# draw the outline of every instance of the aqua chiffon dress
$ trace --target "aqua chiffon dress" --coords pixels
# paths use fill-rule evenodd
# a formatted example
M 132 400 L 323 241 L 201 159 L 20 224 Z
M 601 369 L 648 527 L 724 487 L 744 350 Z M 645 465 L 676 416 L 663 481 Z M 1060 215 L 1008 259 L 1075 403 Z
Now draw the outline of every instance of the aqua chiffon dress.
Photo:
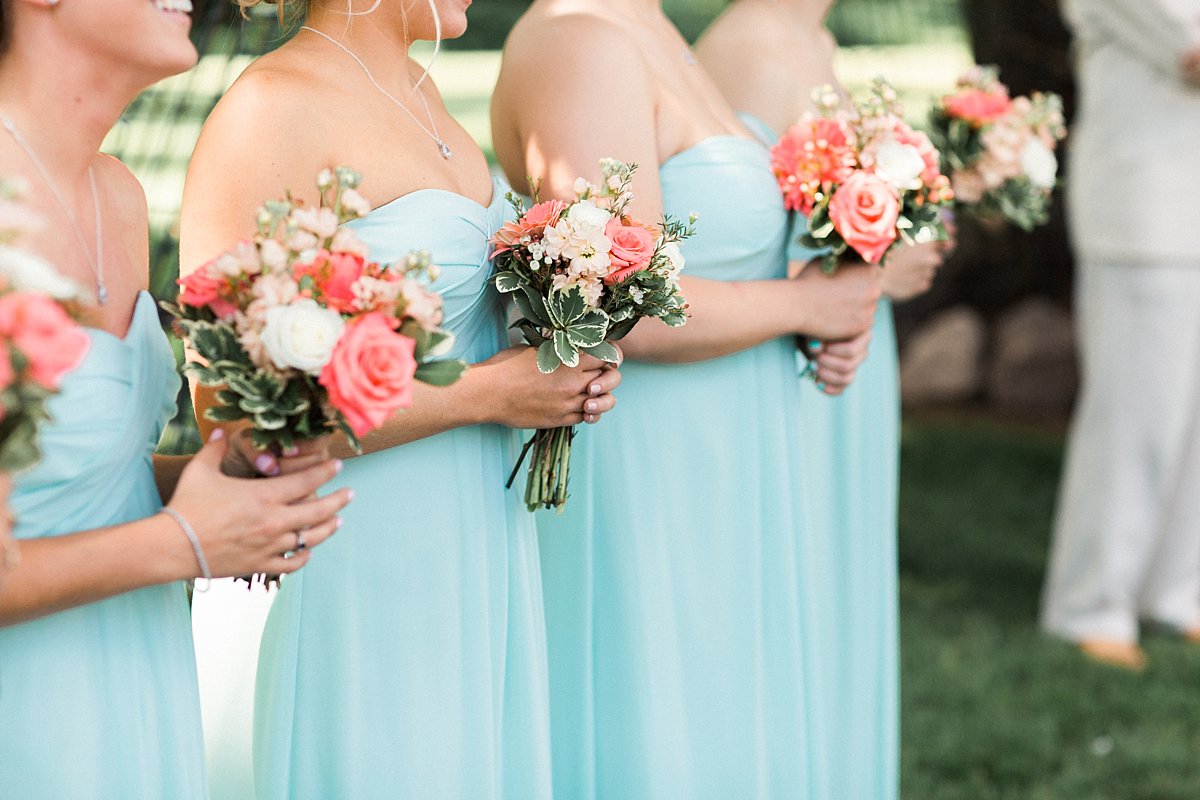
M 0 630 L 0 796 L 17 800 L 202 800 L 207 797 L 198 692 L 186 593 L 182 582 L 145 588 Z M 17 520 L 15 536 L 26 540 L 62 535 L 130 522 L 154 515 L 161 506 L 151 458 L 164 428 L 173 415 L 179 383 L 174 357 L 162 332 L 151 295 L 140 294 L 125 338 L 90 329 L 91 349 L 82 365 L 63 380 L 61 393 L 49 402 L 54 421 L 41 430 L 42 462 L 16 477 L 10 503 Z
M 792 340 L 780 338 L 729 356 L 680 366 L 625 362 L 618 409 L 596 426 L 583 426 L 575 440 L 571 495 L 565 514 L 538 513 L 549 643 L 555 796 L 564 800 L 802 800 L 811 797 L 805 641 L 804 532 L 808 525 L 801 447 L 804 439 Z M 788 219 L 763 145 L 753 139 L 720 135 L 664 161 L 660 175 L 666 212 L 681 218 L 699 212 L 698 234 L 683 246 L 686 275 L 728 281 L 785 278 Z
M 819 742 L 814 770 L 825 800 L 896 800 L 899 789 L 899 709 L 897 516 L 900 401 L 896 336 L 890 300 L 882 299 L 875 316 L 869 353 L 850 387 L 839 398 L 826 395 L 805 377 L 797 410 L 805 424 L 805 439 L 801 449 L 814 524 L 807 550 L 811 558 L 805 603 L 814 622 L 805 646 L 810 653 L 810 684 L 815 693 L 813 735 Z M 807 231 L 806 218 L 796 213 L 789 245 L 789 260 L 807 262 L 821 253 L 799 245 L 799 237 Z M 762 121 L 743 115 L 748 124 L 771 143 L 777 138 Z
M 544 627 L 537 542 L 532 518 L 504 483 L 520 444 L 516 433 L 498 425 L 465 427 L 350 460 L 333 486 L 352 486 L 357 496 L 344 513 L 344 528 L 317 551 L 303 572 L 286 577 L 266 623 L 258 671 L 254 740 L 258 800 L 354 798 L 440 798 L 468 800 L 542 800 L 550 797 L 549 729 Z M 400 260 L 413 250 L 429 250 L 442 275 L 433 286 L 445 299 L 446 327 L 457 336 L 453 356 L 477 363 L 508 346 L 504 309 L 490 282 L 489 238 L 507 218 L 504 187 L 497 185 L 489 207 L 444 190 L 422 190 L 396 199 L 351 224 L 381 262 Z

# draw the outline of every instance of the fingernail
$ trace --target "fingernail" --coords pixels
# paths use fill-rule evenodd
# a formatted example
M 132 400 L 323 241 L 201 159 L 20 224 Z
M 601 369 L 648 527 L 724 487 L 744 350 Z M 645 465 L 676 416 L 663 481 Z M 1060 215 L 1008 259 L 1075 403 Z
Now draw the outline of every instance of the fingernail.
M 598 421 L 598 417 L 594 415 L 588 415 L 584 417 L 587 424 L 594 424 Z
M 602 388 L 600 384 L 596 383 L 589 386 L 589 392 L 594 396 L 599 396 L 602 392 Z
M 299 455 L 300 451 L 299 447 L 293 445 L 283 449 L 282 454 L 286 457 L 294 457 Z
M 344 519 L 342 517 L 338 516 L 335 521 L 335 530 L 341 529 L 344 523 Z
M 255 460 L 254 464 L 257 470 L 261 474 L 267 474 L 274 465 L 274 459 L 269 455 L 264 453 L 259 455 Z
M 597 403 L 594 401 L 588 401 L 585 405 L 585 411 L 590 414 L 593 414 L 597 411 L 598 407 Z
M 352 501 L 356 498 L 356 493 L 353 489 L 349 489 L 347 493 L 347 498 L 348 502 Z
M 211 442 L 219 441 L 225 439 L 225 433 L 224 429 L 220 428 L 216 428 L 210 435 L 209 440 Z
M 344 463 L 341 459 L 336 459 L 334 463 L 334 468 L 335 474 L 339 474 L 343 469 Z

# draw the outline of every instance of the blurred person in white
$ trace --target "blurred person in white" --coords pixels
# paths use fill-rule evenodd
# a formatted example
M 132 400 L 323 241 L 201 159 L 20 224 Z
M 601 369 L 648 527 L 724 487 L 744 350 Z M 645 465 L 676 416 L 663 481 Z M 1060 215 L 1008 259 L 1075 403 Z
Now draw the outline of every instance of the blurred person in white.
M 1075 35 L 1079 105 L 1074 128 L 1067 210 L 1078 265 L 1076 300 L 1084 388 L 1073 420 L 1043 606 L 1043 627 L 1078 645 L 1092 658 L 1133 669 L 1143 669 L 1146 656 L 1138 644 L 1139 620 L 1161 624 L 1200 644 L 1200 469 L 1188 465 L 1200 455 L 1200 196 L 1200 0 L 1064 0 L 1065 16 Z

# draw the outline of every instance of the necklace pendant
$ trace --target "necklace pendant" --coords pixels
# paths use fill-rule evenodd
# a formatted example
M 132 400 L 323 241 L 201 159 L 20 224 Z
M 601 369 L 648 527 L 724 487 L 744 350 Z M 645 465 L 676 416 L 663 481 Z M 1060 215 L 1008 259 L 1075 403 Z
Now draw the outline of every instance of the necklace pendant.
M 108 298 L 108 291 L 106 285 L 101 281 L 97 286 L 97 297 L 99 305 L 106 305 Z
M 439 140 L 437 143 L 440 152 L 443 158 L 447 160 L 450 160 L 453 154 L 448 145 L 444 142 Z

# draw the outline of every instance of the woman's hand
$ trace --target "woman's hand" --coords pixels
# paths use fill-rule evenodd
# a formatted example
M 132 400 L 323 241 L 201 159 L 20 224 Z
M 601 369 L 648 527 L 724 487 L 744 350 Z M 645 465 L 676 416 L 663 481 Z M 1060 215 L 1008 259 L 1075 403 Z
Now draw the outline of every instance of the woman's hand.
M 795 332 L 824 341 L 838 341 L 855 339 L 870 330 L 881 291 L 878 266 L 863 264 L 840 265 L 833 275 L 824 273 L 817 262 L 812 262 L 791 281 L 799 291 L 801 329 Z
M 869 330 L 854 339 L 826 344 L 821 347 L 814 360 L 818 388 L 826 394 L 832 396 L 840 396 L 854 380 L 857 370 L 866 359 L 868 355 L 872 332 Z
M 262 573 L 287 575 L 306 565 L 312 549 L 320 545 L 340 527 L 339 511 L 354 497 L 351 489 L 342 489 L 322 498 L 316 498 L 315 491 L 340 471 L 341 461 L 316 458 L 317 453 L 296 457 L 312 459 L 313 463 L 286 476 L 252 480 L 229 477 L 220 470 L 228 448 L 223 433 L 216 433 L 185 469 L 169 505 L 194 527 L 214 578 Z M 183 574 L 195 578 L 199 568 L 192 557 Z M 299 548 L 302 531 L 305 548 Z
M 544 374 L 537 369 L 536 348 L 520 346 L 507 349 L 468 370 L 467 378 L 475 381 L 483 408 L 483 422 L 501 424 L 512 428 L 544 429 L 596 422 L 617 404 L 613 392 L 621 382 L 619 368 L 586 354 L 581 354 L 579 367 L 571 368 L 560 366 L 554 373 Z
M 938 270 L 944 261 L 947 250 L 951 245 L 947 242 L 932 242 L 924 244 L 903 247 L 893 251 L 885 261 L 882 272 L 881 287 L 885 295 L 899 302 L 911 299 L 929 291 Z

